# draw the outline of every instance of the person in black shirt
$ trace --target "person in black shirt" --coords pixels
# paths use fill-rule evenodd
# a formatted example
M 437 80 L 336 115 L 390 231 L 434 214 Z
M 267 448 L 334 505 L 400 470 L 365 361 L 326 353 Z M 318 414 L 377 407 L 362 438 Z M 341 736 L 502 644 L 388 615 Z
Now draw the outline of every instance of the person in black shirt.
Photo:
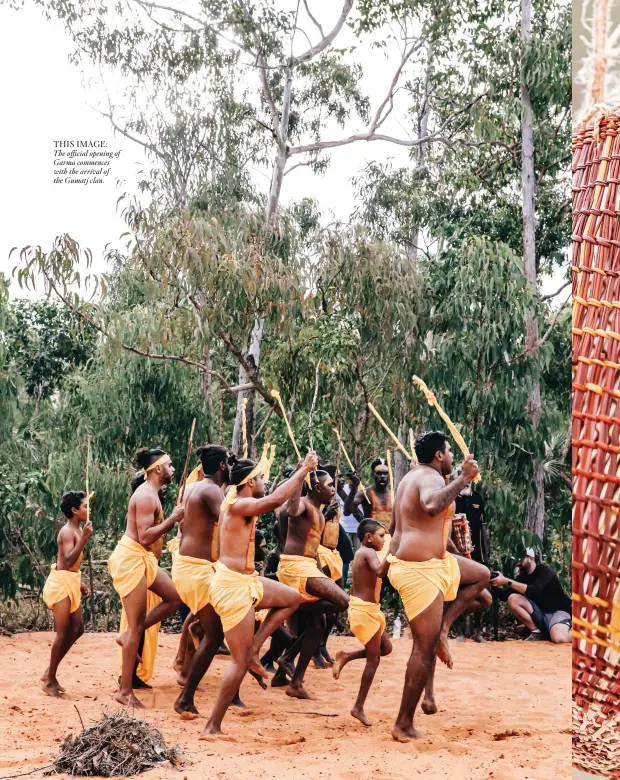
M 520 623 L 532 631 L 527 640 L 532 641 L 548 639 L 555 643 L 566 643 L 571 641 L 571 618 L 572 604 L 570 599 L 565 593 L 559 579 L 553 570 L 546 564 L 536 563 L 534 549 L 528 548 L 518 564 L 520 572 L 515 581 L 500 574 L 490 581 L 493 587 L 508 585 L 512 592 L 507 593 L 507 602 L 510 610 Z
M 468 521 L 473 547 L 471 554 L 471 559 L 489 568 L 489 539 L 485 521 L 484 512 L 485 508 L 482 496 L 469 485 L 455 498 L 455 514 L 464 514 Z M 483 643 L 482 628 L 482 612 L 474 612 L 474 641 Z M 457 474 L 461 472 L 457 469 Z

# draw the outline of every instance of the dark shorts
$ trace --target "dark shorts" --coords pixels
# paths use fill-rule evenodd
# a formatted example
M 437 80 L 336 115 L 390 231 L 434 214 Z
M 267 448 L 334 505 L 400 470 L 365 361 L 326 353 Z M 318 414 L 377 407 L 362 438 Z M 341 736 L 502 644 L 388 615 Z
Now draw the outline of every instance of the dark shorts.
M 532 607 L 533 611 L 531 616 L 534 623 L 539 630 L 548 637 L 551 627 L 558 624 L 564 624 L 570 627 L 572 624 L 572 620 L 571 616 L 568 612 L 561 610 L 549 613 L 544 613 L 536 603 L 528 599 Z

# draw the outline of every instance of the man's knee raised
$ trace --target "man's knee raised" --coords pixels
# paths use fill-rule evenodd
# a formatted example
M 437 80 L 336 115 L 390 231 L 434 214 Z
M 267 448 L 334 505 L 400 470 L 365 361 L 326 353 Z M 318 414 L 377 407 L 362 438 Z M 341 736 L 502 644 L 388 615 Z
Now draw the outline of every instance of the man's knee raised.
M 516 593 L 513 593 L 508 596 L 507 601 L 508 608 L 514 611 L 515 608 L 520 606 L 520 595 Z

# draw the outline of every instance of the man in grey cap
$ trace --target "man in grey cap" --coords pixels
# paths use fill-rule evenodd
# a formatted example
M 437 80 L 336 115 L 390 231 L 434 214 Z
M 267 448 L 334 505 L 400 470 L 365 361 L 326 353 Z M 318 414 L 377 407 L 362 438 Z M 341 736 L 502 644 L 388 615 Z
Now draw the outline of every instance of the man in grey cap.
M 508 578 L 501 574 L 492 579 L 490 584 L 495 587 L 500 586 L 509 586 L 510 591 L 506 594 L 508 607 L 517 620 L 528 628 L 531 632 L 526 641 L 549 640 L 554 643 L 566 643 L 571 641 L 571 618 L 572 604 L 570 598 L 566 595 L 557 575 L 548 565 L 536 562 L 535 549 L 526 548 L 518 562 L 519 574 L 515 580 Z

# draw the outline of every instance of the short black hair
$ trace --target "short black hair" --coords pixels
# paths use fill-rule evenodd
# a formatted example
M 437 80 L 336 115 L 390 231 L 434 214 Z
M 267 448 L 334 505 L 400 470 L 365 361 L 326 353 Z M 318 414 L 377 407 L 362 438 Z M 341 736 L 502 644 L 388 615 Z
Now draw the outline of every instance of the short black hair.
M 73 516 L 73 509 L 78 510 L 86 497 L 86 493 L 83 491 L 68 491 L 61 496 L 60 509 L 67 518 L 71 519 Z
M 449 439 L 442 431 L 433 431 L 431 432 L 426 432 L 419 436 L 415 443 L 415 451 L 418 462 L 427 465 L 433 461 L 437 452 L 444 452 Z
M 369 533 L 374 534 L 379 528 L 383 528 L 384 526 L 376 520 L 369 518 L 364 518 L 359 524 L 357 530 L 357 535 L 360 542 L 363 542 L 366 534 Z
M 382 465 L 386 466 L 387 465 L 386 461 L 382 458 L 376 458 L 371 464 L 371 473 L 375 474 L 374 473 L 374 472 L 377 466 Z
M 144 447 L 137 450 L 135 454 L 135 459 L 139 469 L 146 469 L 162 456 L 166 452 L 162 449 L 156 448 L 152 449 Z
M 257 464 L 250 459 L 238 459 L 231 469 L 231 484 L 238 485 L 253 471 Z
M 228 452 L 226 448 L 220 445 L 206 445 L 200 447 L 195 451 L 200 460 L 205 474 L 213 474 L 217 472 L 221 463 L 227 463 L 228 456 Z

